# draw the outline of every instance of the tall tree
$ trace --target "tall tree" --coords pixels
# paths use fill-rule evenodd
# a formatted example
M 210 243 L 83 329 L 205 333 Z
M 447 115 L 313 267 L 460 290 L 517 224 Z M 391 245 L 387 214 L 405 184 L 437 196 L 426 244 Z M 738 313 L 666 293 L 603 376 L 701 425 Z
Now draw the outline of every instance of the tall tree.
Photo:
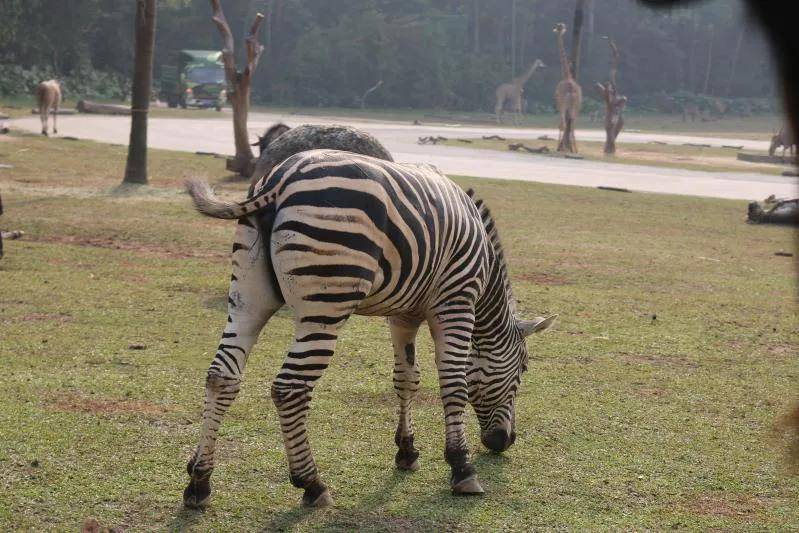
M 153 62 L 155 42 L 156 0 L 136 0 L 134 70 L 132 93 L 132 105 L 131 128 L 126 168 L 123 183 L 140 184 L 147 184 L 148 180 L 147 169 L 147 134 L 148 116 L 153 74 Z
M 250 101 L 252 76 L 256 68 L 264 47 L 258 43 L 258 34 L 261 23 L 264 18 L 263 14 L 257 13 L 255 19 L 250 28 L 249 34 L 245 41 L 247 56 L 247 63 L 242 72 L 238 72 L 235 61 L 235 55 L 233 35 L 226 19 L 219 0 L 210 0 L 213 12 L 212 20 L 216 25 L 223 39 L 224 47 L 222 51 L 224 67 L 227 81 L 227 96 L 233 109 L 234 138 L 236 153 L 233 159 L 227 161 L 227 169 L 236 172 L 242 176 L 249 177 L 254 169 L 254 157 L 250 145 L 247 123 Z
M 574 15 L 572 41 L 571 59 L 572 67 L 572 75 L 575 81 L 579 80 L 580 63 L 582 44 L 583 23 L 585 7 L 587 0 L 577 0 Z

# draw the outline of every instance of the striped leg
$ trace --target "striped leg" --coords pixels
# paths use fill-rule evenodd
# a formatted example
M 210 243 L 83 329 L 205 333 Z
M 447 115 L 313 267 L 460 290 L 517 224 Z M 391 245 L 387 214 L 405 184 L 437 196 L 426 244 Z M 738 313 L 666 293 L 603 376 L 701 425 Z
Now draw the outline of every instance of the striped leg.
M 471 348 L 471 339 L 474 322 L 474 313 L 473 306 L 466 302 L 452 303 L 437 311 L 429 322 L 435 345 L 436 358 L 441 396 L 444 410 L 446 439 L 445 457 L 451 468 L 451 485 L 453 494 L 462 495 L 480 494 L 484 492 L 476 478 L 476 471 L 470 462 L 463 418 L 464 411 L 468 401 L 468 390 L 466 378 L 467 361 Z
M 306 421 L 314 388 L 317 381 L 327 367 L 335 349 L 338 327 L 344 324 L 345 317 L 333 324 L 324 323 L 325 315 L 315 316 L 306 316 L 297 311 L 298 317 L 295 334 L 295 340 L 280 372 L 272 384 L 271 395 L 280 419 L 281 430 L 290 470 L 290 480 L 295 487 L 304 489 L 303 504 L 309 506 L 324 506 L 332 504 L 332 498 L 326 486 L 319 477 L 308 439 L 306 428 Z
M 399 447 L 394 460 L 398 469 L 414 471 L 419 470 L 418 451 L 414 446 L 414 439 L 412 419 L 410 408 L 413 400 L 419 388 L 420 378 L 419 366 L 416 357 L 415 341 L 420 322 L 409 321 L 393 316 L 389 321 L 394 351 L 395 361 L 393 375 L 394 388 L 399 399 L 399 421 L 395 436 L 395 443 Z
M 184 505 L 191 507 L 200 507 L 206 503 L 211 493 L 210 477 L 214 467 L 214 455 L 218 429 L 227 411 L 239 392 L 240 384 L 249 353 L 265 323 L 283 304 L 282 299 L 277 295 L 269 282 L 268 264 L 265 259 L 263 240 L 248 220 L 244 219 L 238 226 L 233 247 L 233 273 L 229 290 L 228 305 L 229 312 L 228 321 L 214 359 L 207 373 L 205 398 L 199 444 L 187 466 L 191 479 L 184 493 Z

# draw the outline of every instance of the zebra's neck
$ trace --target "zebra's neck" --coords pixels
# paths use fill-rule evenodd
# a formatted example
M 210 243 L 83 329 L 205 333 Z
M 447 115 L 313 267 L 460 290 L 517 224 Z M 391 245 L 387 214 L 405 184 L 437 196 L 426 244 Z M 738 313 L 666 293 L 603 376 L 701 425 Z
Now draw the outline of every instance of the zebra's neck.
M 476 303 L 475 310 L 475 325 L 474 332 L 476 341 L 491 342 L 491 339 L 500 339 L 509 338 L 508 335 L 515 327 L 514 307 L 515 303 L 512 296 L 503 257 L 495 252 L 491 258 L 489 272 L 484 291 Z

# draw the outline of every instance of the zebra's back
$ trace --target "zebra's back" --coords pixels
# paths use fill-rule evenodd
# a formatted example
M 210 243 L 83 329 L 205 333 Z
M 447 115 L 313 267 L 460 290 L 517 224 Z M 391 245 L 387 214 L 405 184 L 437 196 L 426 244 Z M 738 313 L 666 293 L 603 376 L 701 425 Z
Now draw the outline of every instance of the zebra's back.
M 335 316 L 346 316 L 353 313 L 372 315 L 391 315 L 425 310 L 436 304 L 436 300 L 460 292 L 476 298 L 481 289 L 488 259 L 487 241 L 480 217 L 471 199 L 455 184 L 433 167 L 401 165 L 347 152 L 315 150 L 296 155 L 283 162 L 257 190 L 256 196 L 266 196 L 274 205 L 271 239 L 271 257 L 276 277 L 287 302 L 295 308 L 313 301 L 326 308 L 335 307 Z

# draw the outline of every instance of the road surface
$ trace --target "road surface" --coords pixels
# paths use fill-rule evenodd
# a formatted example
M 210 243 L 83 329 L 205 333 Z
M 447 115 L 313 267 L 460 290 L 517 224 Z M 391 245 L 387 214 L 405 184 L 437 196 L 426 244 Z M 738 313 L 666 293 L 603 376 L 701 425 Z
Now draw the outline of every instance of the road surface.
M 369 131 L 383 142 L 399 162 L 424 162 L 434 164 L 447 174 L 518 180 L 593 187 L 602 185 L 639 191 L 749 200 L 759 200 L 773 194 L 779 197 L 795 197 L 799 191 L 799 181 L 795 178 L 740 172 L 707 172 L 634 165 L 563 159 L 449 146 L 420 145 L 416 142 L 420 136 L 477 137 L 484 135 L 501 135 L 506 137 L 535 139 L 542 135 L 557 136 L 557 130 L 437 124 L 412 125 L 407 123 L 362 119 L 253 113 L 248 123 L 253 137 L 278 120 L 293 126 L 304 123 L 346 123 Z M 227 115 L 218 119 L 151 118 L 147 140 L 152 147 L 185 151 L 201 151 L 228 154 L 233 148 L 232 124 Z M 129 136 L 129 117 L 75 115 L 59 117 L 60 134 L 111 143 L 126 144 Z M 645 142 L 657 141 L 671 144 L 694 143 L 716 146 L 739 145 L 752 150 L 768 150 L 768 142 L 753 140 L 629 132 L 622 132 L 620 142 Z M 40 131 L 39 117 L 26 117 L 11 121 L 13 126 L 34 132 Z M 587 129 L 578 131 L 578 141 L 604 141 L 604 131 Z

